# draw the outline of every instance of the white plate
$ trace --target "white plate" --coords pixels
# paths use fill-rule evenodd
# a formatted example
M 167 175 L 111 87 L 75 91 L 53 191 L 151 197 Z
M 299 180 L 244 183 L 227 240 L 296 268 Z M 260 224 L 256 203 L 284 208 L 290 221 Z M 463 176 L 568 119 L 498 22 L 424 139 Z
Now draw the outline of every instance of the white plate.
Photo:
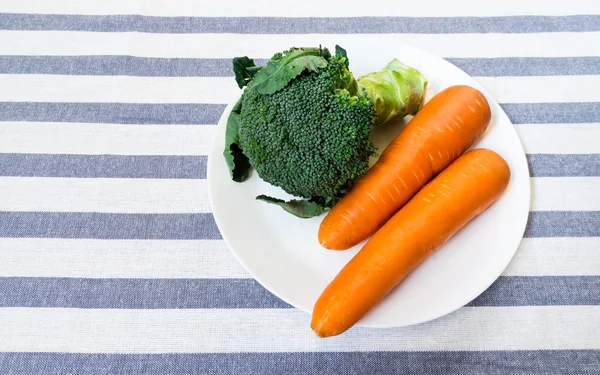
M 357 77 L 368 72 L 379 70 L 395 57 L 420 70 L 429 82 L 429 97 L 451 85 L 464 84 L 476 87 L 486 94 L 492 110 L 492 121 L 484 137 L 473 147 L 487 147 L 499 153 L 509 164 L 512 174 L 509 186 L 499 201 L 465 227 L 414 271 L 381 303 L 359 322 L 357 326 L 380 327 L 404 326 L 432 320 L 449 313 L 467 304 L 488 288 L 501 274 L 517 250 L 526 226 L 530 201 L 529 171 L 523 148 L 511 122 L 496 101 L 491 98 L 475 80 L 449 62 L 399 42 L 385 51 L 374 51 L 362 45 L 344 45 L 349 54 L 350 68 Z M 239 261 L 258 282 L 281 299 L 298 308 L 310 313 L 316 300 L 326 286 L 360 248 L 362 243 L 346 251 L 327 251 L 317 241 L 318 228 L 323 216 L 310 219 L 299 219 L 285 212 L 280 207 L 255 200 L 256 195 L 264 194 L 285 199 L 290 197 L 280 189 L 263 182 L 254 170 L 250 179 L 241 184 L 231 181 L 222 153 L 226 120 L 237 97 L 231 101 L 220 120 L 208 163 L 209 192 L 215 219 L 224 239 Z M 400 123 L 376 135 L 374 139 L 380 151 L 400 130 Z

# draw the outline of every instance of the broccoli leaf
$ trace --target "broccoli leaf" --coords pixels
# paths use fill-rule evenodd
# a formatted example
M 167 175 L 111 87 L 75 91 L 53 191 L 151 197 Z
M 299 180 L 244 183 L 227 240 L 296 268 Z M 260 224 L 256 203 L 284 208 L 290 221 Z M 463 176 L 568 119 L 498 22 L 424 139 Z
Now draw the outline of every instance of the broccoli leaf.
M 335 198 L 327 197 L 314 196 L 309 199 L 310 202 L 313 202 L 325 208 L 331 208 L 336 204 L 339 199 Z
M 251 166 L 247 157 L 239 146 L 239 121 L 241 109 L 241 97 L 233 108 L 228 118 L 226 127 L 224 156 L 232 179 L 237 182 L 243 182 L 248 178 Z
M 344 49 L 338 45 L 335 46 L 336 56 L 340 58 L 345 58 L 346 69 L 347 68 L 349 68 L 349 61 L 348 59 L 346 50 Z
M 286 201 L 280 199 L 274 198 L 264 195 L 260 195 L 255 198 L 258 200 L 277 205 L 284 209 L 286 211 L 300 218 L 309 218 L 321 215 L 325 211 L 325 207 L 317 202 L 310 200 L 304 200 L 298 199 Z
M 238 84 L 239 88 L 242 88 L 248 84 L 256 73 L 262 68 L 255 65 L 254 60 L 247 57 L 246 55 L 242 57 L 237 57 L 233 59 L 233 70 L 235 75 L 235 79 Z
M 325 49 L 317 48 L 293 49 L 282 55 L 272 58 L 263 69 L 261 69 L 254 75 L 249 87 L 254 88 L 259 94 L 272 94 L 285 87 L 291 80 L 295 78 L 305 70 L 315 71 L 319 68 L 323 68 L 327 66 L 328 62 L 323 56 Z
M 319 49 L 319 55 L 326 59 L 328 59 L 332 56 L 331 55 L 330 51 L 326 48 L 323 48 L 320 44 Z M 307 49 L 309 48 L 304 48 Z

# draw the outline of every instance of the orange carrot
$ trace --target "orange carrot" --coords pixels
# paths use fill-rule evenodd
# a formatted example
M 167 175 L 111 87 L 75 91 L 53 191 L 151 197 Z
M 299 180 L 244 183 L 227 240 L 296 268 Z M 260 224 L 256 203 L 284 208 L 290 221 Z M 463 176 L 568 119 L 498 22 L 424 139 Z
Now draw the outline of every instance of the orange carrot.
M 477 149 L 466 153 L 454 162 L 418 193 L 383 226 L 349 262 L 326 288 L 315 304 L 311 324 L 312 329 L 321 337 L 337 335 L 345 331 L 357 322 L 380 301 L 414 269 L 472 219 L 481 213 L 499 198 L 506 188 L 510 179 L 510 170 L 504 159 L 494 152 L 486 149 Z
M 395 213 L 432 178 L 468 149 L 482 134 L 488 126 L 491 116 L 489 104 L 482 93 L 470 86 L 454 86 L 444 90 L 432 98 L 417 114 L 384 151 L 379 159 L 371 168 L 332 209 L 323 220 L 320 226 L 318 235 L 319 241 L 324 247 L 334 250 L 345 250 L 359 243 L 371 235 Z

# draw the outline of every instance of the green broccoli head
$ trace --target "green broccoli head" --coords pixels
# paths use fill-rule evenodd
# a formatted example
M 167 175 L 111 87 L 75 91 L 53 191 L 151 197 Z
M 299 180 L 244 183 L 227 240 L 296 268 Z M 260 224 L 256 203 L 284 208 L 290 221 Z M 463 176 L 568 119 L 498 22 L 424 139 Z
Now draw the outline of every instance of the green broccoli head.
M 288 202 L 260 195 L 257 199 L 281 206 L 284 210 L 304 218 L 320 215 L 324 209 L 332 207 L 369 168 L 369 158 L 375 151 L 369 137 L 373 125 L 384 123 L 415 113 L 422 107 L 427 82 L 419 72 L 394 60 L 381 71 L 365 75 L 356 79 L 349 70 L 349 62 L 344 49 L 336 45 L 335 57 L 325 48 L 294 48 L 275 54 L 265 66 L 258 67 L 246 56 L 233 59 L 235 78 L 240 88 L 247 86 L 240 99 L 232 109 L 227 121 L 224 155 L 233 181 L 242 182 L 249 176 L 250 167 L 254 168 L 263 180 L 281 188 L 290 194 L 304 199 L 295 199 Z
M 271 94 L 261 94 L 251 86 L 243 93 L 239 121 L 239 145 L 261 178 L 295 196 L 307 198 L 338 198 L 344 195 L 351 185 L 368 169 L 370 156 L 375 152 L 369 137 L 375 114 L 373 104 L 364 92 L 358 93 L 356 80 L 348 69 L 346 57 L 330 56 L 326 66 L 315 71 L 305 70 L 282 89 Z

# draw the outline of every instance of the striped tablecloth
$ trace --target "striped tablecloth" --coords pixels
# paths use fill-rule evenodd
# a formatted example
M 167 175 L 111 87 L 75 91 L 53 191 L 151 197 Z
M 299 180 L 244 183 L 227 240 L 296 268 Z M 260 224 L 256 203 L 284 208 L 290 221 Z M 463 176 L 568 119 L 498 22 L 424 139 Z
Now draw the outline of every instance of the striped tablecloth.
M 352 0 L 330 2 L 149 0 L 3 0 L 0 11 L 0 374 L 460 374 L 600 374 L 600 1 L 454 0 L 375 2 Z M 236 91 L 229 60 L 238 54 L 267 59 L 277 47 L 362 41 L 377 49 L 398 38 L 445 58 L 475 77 L 502 105 L 516 127 L 527 152 L 532 176 L 531 213 L 524 240 L 515 258 L 495 284 L 467 307 L 433 322 L 399 329 L 353 329 L 342 336 L 320 341 L 308 328 L 309 315 L 294 309 L 267 292 L 245 272 L 225 246 L 211 214 L 206 181 L 206 156 L 219 116 Z

